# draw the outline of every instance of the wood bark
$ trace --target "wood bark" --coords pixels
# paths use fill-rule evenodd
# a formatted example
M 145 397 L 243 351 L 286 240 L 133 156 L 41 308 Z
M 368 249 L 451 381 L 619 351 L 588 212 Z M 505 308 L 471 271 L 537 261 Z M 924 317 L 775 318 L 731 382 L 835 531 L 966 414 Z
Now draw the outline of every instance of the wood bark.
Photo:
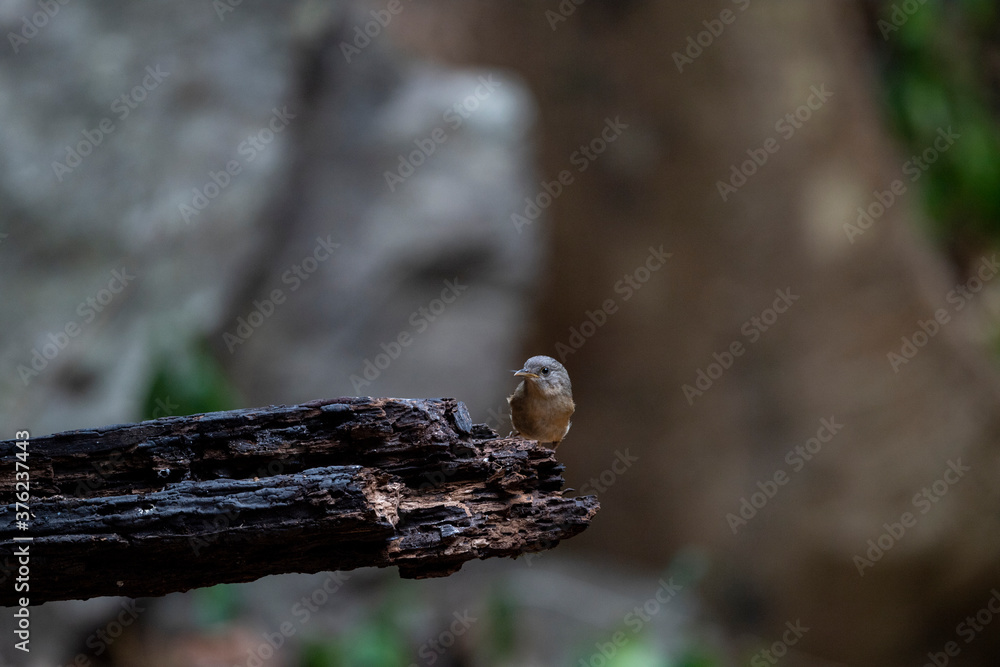
M 179 417 L 32 438 L 27 445 L 32 516 L 25 531 L 14 522 L 16 440 L 0 441 L 0 497 L 10 518 L 0 530 L 0 555 L 7 581 L 0 588 L 0 605 L 13 605 L 24 596 L 32 603 L 107 595 L 150 596 L 215 584 L 250 581 L 269 574 L 396 566 L 404 578 L 448 576 L 469 559 L 516 555 L 550 548 L 585 529 L 599 507 L 595 497 L 563 498 L 561 470 L 553 451 L 519 438 L 501 439 L 485 425 L 473 425 L 463 404 L 455 399 L 344 398 Z M 16 594 L 17 548 L 29 545 L 30 591 Z M 31 536 L 32 542 L 15 542 L 13 538 Z

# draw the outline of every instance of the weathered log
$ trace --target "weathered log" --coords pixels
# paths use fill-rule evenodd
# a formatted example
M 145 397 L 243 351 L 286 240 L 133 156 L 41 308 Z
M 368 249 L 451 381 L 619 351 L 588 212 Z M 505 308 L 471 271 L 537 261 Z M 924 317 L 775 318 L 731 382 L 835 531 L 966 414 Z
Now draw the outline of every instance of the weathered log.
M 562 469 L 552 451 L 520 438 L 501 439 L 485 425 L 473 425 L 464 404 L 454 399 L 391 399 L 362 397 L 168 418 L 32 438 L 24 448 L 14 440 L 0 441 L 0 502 L 6 507 L 8 520 L 0 530 L 0 559 L 5 581 L 0 582 L 0 605 L 10 606 L 27 596 L 31 604 L 106 595 L 151 596 L 221 583 L 250 581 L 269 574 L 397 566 L 402 577 L 417 578 L 450 575 L 466 561 L 545 550 L 585 529 L 598 509 L 596 497 L 562 498 Z M 27 450 L 31 517 L 25 529 L 17 524 L 16 474 L 17 453 Z M 14 592 L 19 565 L 15 552 L 28 546 L 29 592 Z

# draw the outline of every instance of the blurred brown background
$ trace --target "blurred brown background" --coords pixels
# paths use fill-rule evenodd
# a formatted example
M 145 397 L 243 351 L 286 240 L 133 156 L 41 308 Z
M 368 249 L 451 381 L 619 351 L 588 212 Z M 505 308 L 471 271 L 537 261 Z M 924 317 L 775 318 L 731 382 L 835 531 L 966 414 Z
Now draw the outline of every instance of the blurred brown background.
M 571 372 L 578 407 L 572 432 L 559 451 L 570 487 L 599 496 L 603 509 L 586 533 L 530 561 L 476 563 L 444 581 L 396 582 L 395 573 L 351 572 L 331 605 L 265 658 L 260 646 L 323 577 L 288 576 L 152 600 L 115 642 L 87 639 L 119 616 L 120 602 L 52 603 L 38 610 L 40 631 L 62 636 L 39 663 L 0 647 L 10 664 L 187 664 L 345 665 L 350 664 L 818 665 L 991 664 L 1000 645 L 1000 499 L 998 495 L 995 243 L 1000 194 L 1000 141 L 997 128 L 997 8 L 989 2 L 511 2 L 122 3 L 49 5 L 18 0 L 0 8 L 8 48 L 0 53 L 0 276 L 4 289 L 0 415 L 8 429 L 42 433 L 173 414 L 347 395 L 456 396 L 504 435 L 509 372 L 532 353 L 560 357 Z M 676 598 L 643 608 L 668 578 L 685 584 Z M 458 619 L 467 608 L 479 619 L 467 630 Z

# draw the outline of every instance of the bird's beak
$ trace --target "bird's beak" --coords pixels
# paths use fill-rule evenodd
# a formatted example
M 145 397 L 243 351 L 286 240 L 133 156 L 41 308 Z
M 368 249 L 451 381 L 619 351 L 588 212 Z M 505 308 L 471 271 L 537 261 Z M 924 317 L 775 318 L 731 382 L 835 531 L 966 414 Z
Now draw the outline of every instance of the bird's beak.
M 523 369 L 514 372 L 515 377 L 537 378 L 540 377 L 536 374 Z

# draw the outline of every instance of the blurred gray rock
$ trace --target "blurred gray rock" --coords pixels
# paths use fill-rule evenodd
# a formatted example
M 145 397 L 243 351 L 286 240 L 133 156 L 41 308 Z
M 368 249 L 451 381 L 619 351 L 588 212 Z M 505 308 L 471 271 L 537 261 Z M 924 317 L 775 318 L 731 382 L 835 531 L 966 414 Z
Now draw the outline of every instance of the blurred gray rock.
M 530 137 L 535 109 L 523 85 L 504 71 L 458 71 L 423 62 L 409 62 L 391 49 L 391 25 L 381 28 L 360 3 L 143 3 L 55 4 L 50 17 L 34 2 L 15 0 L 0 7 L 0 195 L 0 323 L 0 419 L 10 430 L 29 429 L 34 435 L 136 419 L 156 360 L 206 337 L 248 406 L 351 394 L 411 396 L 452 395 L 468 401 L 477 422 L 501 406 L 508 385 L 506 371 L 519 361 L 523 316 L 540 257 L 538 224 L 516 231 L 510 217 L 538 187 L 531 172 Z M 277 289 L 283 300 L 268 306 Z

